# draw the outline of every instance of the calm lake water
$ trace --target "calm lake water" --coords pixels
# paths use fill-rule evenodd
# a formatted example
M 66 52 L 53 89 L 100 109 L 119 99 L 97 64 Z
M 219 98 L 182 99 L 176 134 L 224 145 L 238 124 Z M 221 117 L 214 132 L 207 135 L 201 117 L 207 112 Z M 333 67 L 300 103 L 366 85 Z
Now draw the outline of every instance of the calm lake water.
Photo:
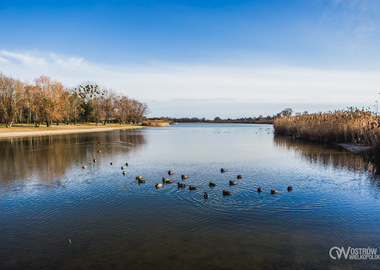
M 0 269 L 243 269 L 380 269 L 380 260 L 332 260 L 328 254 L 331 247 L 371 247 L 380 249 L 380 184 L 375 165 L 359 156 L 338 148 L 296 141 L 283 137 L 274 137 L 272 125 L 208 124 L 181 124 L 172 127 L 94 133 L 0 140 Z M 162 177 L 168 177 L 175 182 L 156 189 L 154 185 L 161 182 Z M 195 185 L 198 190 L 177 189 L 178 182 Z M 244 177 L 234 186 L 229 186 L 229 180 L 235 180 L 238 173 Z M 138 184 L 135 178 L 141 174 L 147 183 Z M 221 196 L 224 189 L 231 191 L 232 196 Z M 123 176 L 121 168 L 127 161 L 129 165 Z M 213 189 L 207 185 L 211 180 L 217 184 Z M 270 189 L 278 189 L 278 194 L 270 195 Z M 205 191 L 211 195 L 209 199 L 202 198 Z M 181 181 L 181 174 L 189 175 L 188 179 Z M 287 192 L 287 185 L 293 186 L 293 191 Z M 220 168 L 226 168 L 228 172 L 221 174 Z M 172 170 L 176 173 L 169 177 L 168 170 Z M 264 188 L 261 194 L 256 191 L 258 187 Z

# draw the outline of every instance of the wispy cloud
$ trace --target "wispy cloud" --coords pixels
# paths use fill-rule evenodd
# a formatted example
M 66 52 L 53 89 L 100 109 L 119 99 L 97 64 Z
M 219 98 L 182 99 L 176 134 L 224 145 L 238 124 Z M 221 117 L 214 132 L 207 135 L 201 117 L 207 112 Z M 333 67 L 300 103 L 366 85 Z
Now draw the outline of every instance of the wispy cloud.
M 54 53 L 44 53 L 46 54 L 27 52 L 14 52 L 6 50 L 0 50 L 0 56 L 3 61 L 4 62 L 21 65 L 27 68 L 29 67 L 34 68 L 40 68 L 45 69 L 53 67 L 58 69 L 65 70 L 71 70 L 75 69 L 84 70 L 89 69 L 89 65 L 83 58 L 79 57 L 66 56 L 58 55 Z
M 245 67 L 237 66 L 182 65 L 161 64 L 157 63 L 149 66 L 121 66 L 103 65 L 89 62 L 81 57 L 64 56 L 53 53 L 10 52 L 2 50 L 0 54 L 0 71 L 15 77 L 31 81 L 42 74 L 50 76 L 63 82 L 68 86 L 74 86 L 86 80 L 96 81 L 103 85 L 151 104 L 152 115 L 166 115 L 171 109 L 178 108 L 172 112 L 195 112 L 202 115 L 214 114 L 215 110 L 222 110 L 228 115 L 238 114 L 243 116 L 245 110 L 251 114 L 272 114 L 278 110 L 292 104 L 300 110 L 310 110 L 319 106 L 320 110 L 342 108 L 349 106 L 370 107 L 379 91 L 380 79 L 380 71 L 325 70 L 303 67 L 277 66 L 262 68 L 255 66 Z
M 38 57 L 29 53 L 19 53 L 3 50 L 1 51 L 0 52 L 0 56 L 4 57 L 7 61 L 15 61 L 23 65 L 28 66 L 45 66 L 47 63 L 45 59 L 41 57 Z

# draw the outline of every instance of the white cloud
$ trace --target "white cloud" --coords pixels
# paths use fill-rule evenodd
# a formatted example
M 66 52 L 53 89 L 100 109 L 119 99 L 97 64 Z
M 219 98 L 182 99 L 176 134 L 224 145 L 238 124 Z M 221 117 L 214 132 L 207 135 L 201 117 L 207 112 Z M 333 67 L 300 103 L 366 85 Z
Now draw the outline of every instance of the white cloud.
M 19 53 L 3 50 L 1 51 L 0 52 L 0 56 L 4 57 L 6 60 L 10 61 L 15 60 L 21 64 L 23 65 L 30 66 L 44 66 L 46 65 L 46 61 L 43 57 L 38 57 L 29 53 Z
M 195 115 L 215 116 L 215 110 L 222 110 L 233 117 L 238 111 L 240 116 L 244 116 L 243 108 L 248 114 L 273 114 L 280 109 L 292 105 L 300 110 L 321 110 L 347 107 L 352 106 L 367 107 L 372 106 L 380 89 L 380 71 L 325 70 L 301 67 L 277 66 L 270 68 L 226 66 L 153 64 L 149 66 L 141 67 L 103 65 L 89 62 L 80 57 L 64 56 L 51 53 L 44 54 L 12 52 L 2 50 L 0 54 L 0 71 L 14 77 L 31 81 L 42 74 L 47 75 L 62 82 L 68 86 L 74 86 L 86 80 L 96 81 L 102 85 L 151 104 L 152 115 L 168 115 L 169 107 L 172 114 L 185 112 L 189 113 L 193 111 Z M 250 107 L 258 108 L 248 112 Z

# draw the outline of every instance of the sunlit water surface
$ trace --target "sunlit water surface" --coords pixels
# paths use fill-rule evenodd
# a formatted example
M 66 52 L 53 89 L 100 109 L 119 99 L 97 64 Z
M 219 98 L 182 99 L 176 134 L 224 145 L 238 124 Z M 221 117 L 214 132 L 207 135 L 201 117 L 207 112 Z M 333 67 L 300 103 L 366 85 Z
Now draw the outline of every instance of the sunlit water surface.
M 274 137 L 272 125 L 208 124 L 181 124 L 177 126 L 86 134 L 77 134 L 1 140 L 0 148 L 0 269 L 103 269 L 107 268 L 126 269 L 337 269 L 374 269 L 380 267 L 380 260 L 332 260 L 329 255 L 330 247 L 372 247 L 380 249 L 380 185 L 374 165 L 359 156 L 338 148 L 296 141 L 283 137 Z M 175 181 L 157 190 L 154 185 L 161 182 L 162 177 L 168 177 Z M 178 182 L 194 185 L 198 190 L 177 189 Z M 238 173 L 243 176 L 236 186 L 229 186 L 229 180 L 235 180 Z M 135 178 L 141 174 L 147 183 L 138 184 Z M 233 195 L 222 197 L 222 190 L 230 190 Z M 124 176 L 120 167 L 129 162 Z M 208 187 L 210 180 L 218 185 L 213 188 Z M 279 194 L 271 195 L 270 189 L 277 189 Z M 181 174 L 185 174 L 190 177 L 182 182 Z M 210 195 L 209 199 L 202 198 L 205 191 Z M 287 185 L 293 186 L 293 191 L 287 192 Z M 226 168 L 228 172 L 221 174 L 220 168 Z M 174 175 L 168 176 L 168 170 L 175 171 Z M 258 187 L 264 188 L 261 194 L 256 191 Z

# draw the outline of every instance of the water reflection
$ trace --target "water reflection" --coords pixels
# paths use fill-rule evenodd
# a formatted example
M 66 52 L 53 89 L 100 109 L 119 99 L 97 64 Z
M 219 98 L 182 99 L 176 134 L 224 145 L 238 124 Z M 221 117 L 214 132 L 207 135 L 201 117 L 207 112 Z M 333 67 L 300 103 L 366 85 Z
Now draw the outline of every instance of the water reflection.
M 0 141 L 1 152 L 0 211 L 0 269 L 94 269 L 283 269 L 378 268 L 378 261 L 334 261 L 327 255 L 331 246 L 376 247 L 380 240 L 380 189 L 374 188 L 364 170 L 371 171 L 372 164 L 366 164 L 361 157 L 343 150 L 276 137 L 273 142 L 270 126 L 223 124 L 213 125 L 191 124 L 138 131 L 126 131 Z M 170 177 L 176 183 L 157 189 L 153 186 L 167 176 L 168 169 L 177 172 Z M 197 190 L 177 189 L 176 181 L 197 186 Z M 229 186 L 229 180 L 235 180 L 238 173 L 243 175 L 237 185 Z M 139 185 L 135 179 L 136 175 L 142 175 L 147 183 Z M 232 196 L 221 196 L 224 189 L 231 190 Z M 125 176 L 120 167 L 129 161 Z M 205 190 L 211 195 L 209 199 L 202 198 Z M 270 194 L 271 187 L 280 191 L 275 195 Z M 295 187 L 291 193 L 285 189 L 288 185 Z M 217 187 L 209 188 L 209 181 L 215 182 Z M 181 174 L 189 175 L 189 179 L 181 180 Z M 225 174 L 220 172 L 221 167 L 229 169 Z M 256 191 L 260 185 L 263 189 L 262 194 Z M 85 171 L 81 165 L 89 165 Z M 3 190 L 2 185 L 11 186 Z M 56 188 L 59 183 L 64 187 Z
M 48 181 L 62 177 L 73 165 L 80 164 L 86 164 L 98 155 L 100 149 L 102 157 L 109 157 L 121 154 L 128 154 L 136 150 L 147 142 L 142 131 L 123 131 L 105 132 L 101 132 L 89 134 L 70 134 L 50 136 L 40 136 L 21 138 L 11 138 L 0 141 L 0 185 L 4 187 L 9 185 L 12 180 L 21 180 L 25 179 L 36 178 Z
M 365 171 L 375 178 L 379 178 L 380 173 L 377 169 L 379 165 L 379 161 L 370 157 L 357 154 L 348 151 L 339 147 L 333 147 L 330 145 L 325 145 L 317 143 L 313 143 L 294 139 L 290 137 L 282 136 L 275 136 L 274 141 L 275 145 L 285 148 L 289 151 L 294 151 L 311 162 L 324 166 L 331 166 L 338 168 L 347 169 L 353 171 Z

